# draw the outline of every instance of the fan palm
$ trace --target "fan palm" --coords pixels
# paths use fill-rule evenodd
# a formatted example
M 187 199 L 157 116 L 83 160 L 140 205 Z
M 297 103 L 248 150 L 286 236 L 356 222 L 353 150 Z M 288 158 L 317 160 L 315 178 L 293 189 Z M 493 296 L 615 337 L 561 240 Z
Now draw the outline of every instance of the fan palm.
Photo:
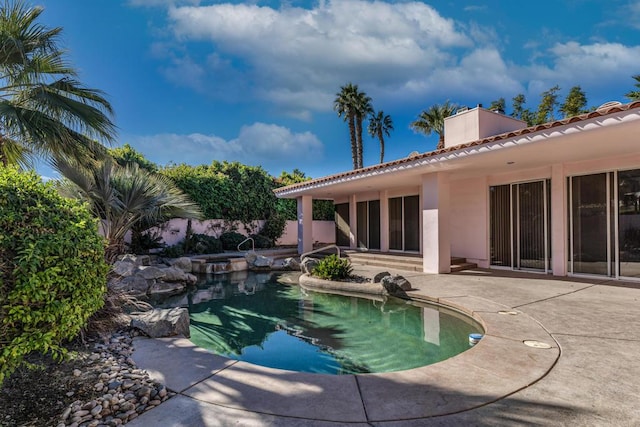
M 353 108 L 355 112 L 356 149 L 358 163 L 357 168 L 363 168 L 363 120 L 370 115 L 373 111 L 370 97 L 363 92 L 358 92 L 357 87 L 353 97 Z
M 34 157 L 41 156 L 48 160 L 57 154 L 79 158 L 84 154 L 102 151 L 103 147 L 97 140 L 108 142 L 113 140 L 116 128 L 110 118 L 113 114 L 113 109 L 101 91 L 85 87 L 77 79 L 77 73 L 66 61 L 57 41 L 62 29 L 58 27 L 50 29 L 36 22 L 43 10 L 41 7 L 27 7 L 24 2 L 4 0 L 0 5 L 0 163 L 5 165 L 11 163 L 28 165 Z
M 368 133 L 373 137 L 377 137 L 380 143 L 380 163 L 384 163 L 384 154 L 385 146 L 384 135 L 390 136 L 390 131 L 394 130 L 392 120 L 390 116 L 383 113 L 385 112 L 381 110 L 376 113 L 372 113 L 369 118 Z
M 82 166 L 76 161 L 58 157 L 53 160 L 54 165 L 66 179 L 60 185 L 60 192 L 67 197 L 73 197 L 86 200 L 95 216 L 101 219 L 104 234 L 107 240 L 106 259 L 110 262 L 124 250 L 124 241 L 126 233 L 134 228 L 145 229 L 176 217 L 192 219 L 201 218 L 202 214 L 199 207 L 195 204 L 183 193 L 174 186 L 168 178 L 140 169 L 137 164 L 119 166 L 110 158 L 91 163 L 87 166 Z
M 451 104 L 448 100 L 443 104 L 437 104 L 430 107 L 419 114 L 418 119 L 411 123 L 410 126 L 413 130 L 423 133 L 428 136 L 432 133 L 436 133 L 439 137 L 439 141 L 436 149 L 440 149 L 444 148 L 444 119 L 450 116 L 456 112 L 458 107 L 457 105 Z
M 633 90 L 624 95 L 626 97 L 632 101 L 636 101 L 640 100 L 640 74 L 632 76 L 632 77 L 636 82 L 634 86 L 635 86 L 636 90 Z
M 336 95 L 334 102 L 334 111 L 346 122 L 348 122 L 350 137 L 352 160 L 354 169 L 358 169 L 357 142 L 355 124 L 356 113 L 353 104 L 354 94 L 358 93 L 358 87 L 349 82 L 346 86 L 341 86 L 340 91 Z

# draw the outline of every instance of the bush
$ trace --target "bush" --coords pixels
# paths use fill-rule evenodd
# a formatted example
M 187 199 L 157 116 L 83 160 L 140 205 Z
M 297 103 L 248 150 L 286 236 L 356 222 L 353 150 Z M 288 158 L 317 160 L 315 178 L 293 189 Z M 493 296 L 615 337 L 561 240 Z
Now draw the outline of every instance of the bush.
M 274 246 L 273 241 L 269 238 L 263 235 L 259 235 L 253 234 L 249 236 L 254 239 L 255 248 L 262 249 L 270 248 Z
M 188 239 L 187 247 L 190 248 L 190 252 L 196 254 L 208 254 L 219 253 L 223 252 L 223 247 L 221 241 L 215 237 L 203 234 L 191 234 Z
M 131 242 L 129 246 L 129 252 L 136 254 L 147 254 L 153 249 L 158 249 L 163 247 L 162 239 L 161 235 L 154 234 L 150 232 L 146 232 L 142 233 L 134 231 L 131 238 Z
M 266 220 L 259 234 L 271 240 L 273 245 L 282 235 L 284 231 L 286 224 L 286 218 L 283 214 L 273 211 Z
M 349 278 L 352 272 L 352 267 L 350 261 L 346 258 L 340 258 L 334 254 L 327 257 L 323 258 L 313 270 L 313 276 L 327 280 L 343 280 Z
M 247 237 L 237 232 L 230 231 L 220 234 L 220 241 L 222 242 L 222 246 L 224 250 L 237 251 L 237 246 L 244 241 Z M 249 247 L 250 243 L 246 242 L 247 247 Z
M 175 245 L 166 247 L 158 254 L 164 257 L 171 258 L 178 258 L 183 256 L 184 254 L 183 244 L 181 243 Z
M 104 260 L 104 239 L 97 234 L 97 224 L 85 206 L 73 200 L 62 198 L 50 184 L 43 184 L 35 173 L 20 173 L 16 169 L 0 167 L 0 302 L 0 340 L 2 347 L 0 354 L 0 383 L 23 362 L 25 356 L 32 352 L 51 353 L 58 361 L 65 353 L 62 343 L 76 336 L 92 314 L 103 305 L 106 288 L 106 278 L 109 267 Z

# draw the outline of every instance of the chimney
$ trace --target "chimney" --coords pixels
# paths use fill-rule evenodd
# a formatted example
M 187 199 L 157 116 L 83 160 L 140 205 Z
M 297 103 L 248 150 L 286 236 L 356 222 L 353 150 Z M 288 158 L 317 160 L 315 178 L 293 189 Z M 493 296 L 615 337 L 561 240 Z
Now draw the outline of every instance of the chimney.
M 513 131 L 527 127 L 527 123 L 509 116 L 485 109 L 479 103 L 478 107 L 460 112 L 444 119 L 445 148 L 451 147 L 471 142 L 504 133 Z

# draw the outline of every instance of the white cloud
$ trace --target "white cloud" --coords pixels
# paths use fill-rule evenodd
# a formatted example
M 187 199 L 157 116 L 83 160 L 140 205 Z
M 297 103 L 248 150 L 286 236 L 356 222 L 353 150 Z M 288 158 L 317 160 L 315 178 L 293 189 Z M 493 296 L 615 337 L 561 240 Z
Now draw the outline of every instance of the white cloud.
M 284 113 L 294 116 L 308 117 L 311 111 L 330 109 L 332 97 L 339 85 L 355 80 L 363 87 L 384 88 L 424 76 L 446 64 L 455 63 L 455 57 L 446 50 L 472 48 L 472 40 L 457 27 L 455 21 L 443 17 L 433 8 L 423 3 L 411 2 L 391 4 L 379 1 L 349 0 L 334 0 L 319 3 L 311 9 L 283 6 L 279 9 L 263 6 L 227 3 L 200 7 L 175 7 L 169 9 L 169 17 L 176 40 L 183 42 L 196 41 L 209 41 L 216 50 L 216 59 L 230 67 L 229 57 L 243 64 L 234 70 L 251 83 L 247 86 L 261 88 L 251 94 L 280 106 Z M 178 76 L 181 71 L 178 67 L 167 70 Z
M 551 58 L 551 65 L 535 65 L 525 68 L 523 72 L 535 85 L 536 89 L 543 87 L 547 89 L 555 84 L 566 85 L 582 84 L 596 87 L 608 85 L 612 82 L 621 79 L 627 79 L 640 68 L 640 46 L 628 46 L 618 43 L 606 43 L 582 44 L 575 42 L 555 44 L 549 51 Z
M 129 0 L 129 4 L 133 6 L 153 7 L 157 7 L 164 6 L 162 7 L 181 5 L 198 5 L 200 2 L 200 0 Z
M 324 147 L 321 141 L 311 132 L 296 133 L 287 128 L 273 124 L 258 123 L 243 126 L 236 138 L 228 140 L 214 135 L 206 135 L 198 133 L 181 135 L 177 134 L 162 134 L 145 136 L 129 137 L 127 141 L 151 160 L 162 165 L 166 164 L 178 158 L 183 162 L 194 165 L 207 164 L 214 160 L 223 161 L 238 161 L 245 164 L 262 166 L 266 169 L 277 167 L 282 169 L 297 167 L 302 163 L 323 159 Z

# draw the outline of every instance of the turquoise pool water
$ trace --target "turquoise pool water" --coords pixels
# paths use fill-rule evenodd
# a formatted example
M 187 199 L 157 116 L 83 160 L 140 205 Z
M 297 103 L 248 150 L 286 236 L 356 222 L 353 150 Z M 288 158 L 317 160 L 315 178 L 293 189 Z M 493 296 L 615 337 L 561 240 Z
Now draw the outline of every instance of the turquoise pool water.
M 243 273 L 208 276 L 186 298 L 191 320 L 191 340 L 197 345 L 229 358 L 280 369 L 327 374 L 344 374 L 398 371 L 435 363 L 453 356 L 469 348 L 468 334 L 483 331 L 475 322 L 459 313 L 434 306 L 421 306 L 394 298 L 363 298 L 305 291 L 295 284 L 284 283 L 289 276 L 270 274 Z

